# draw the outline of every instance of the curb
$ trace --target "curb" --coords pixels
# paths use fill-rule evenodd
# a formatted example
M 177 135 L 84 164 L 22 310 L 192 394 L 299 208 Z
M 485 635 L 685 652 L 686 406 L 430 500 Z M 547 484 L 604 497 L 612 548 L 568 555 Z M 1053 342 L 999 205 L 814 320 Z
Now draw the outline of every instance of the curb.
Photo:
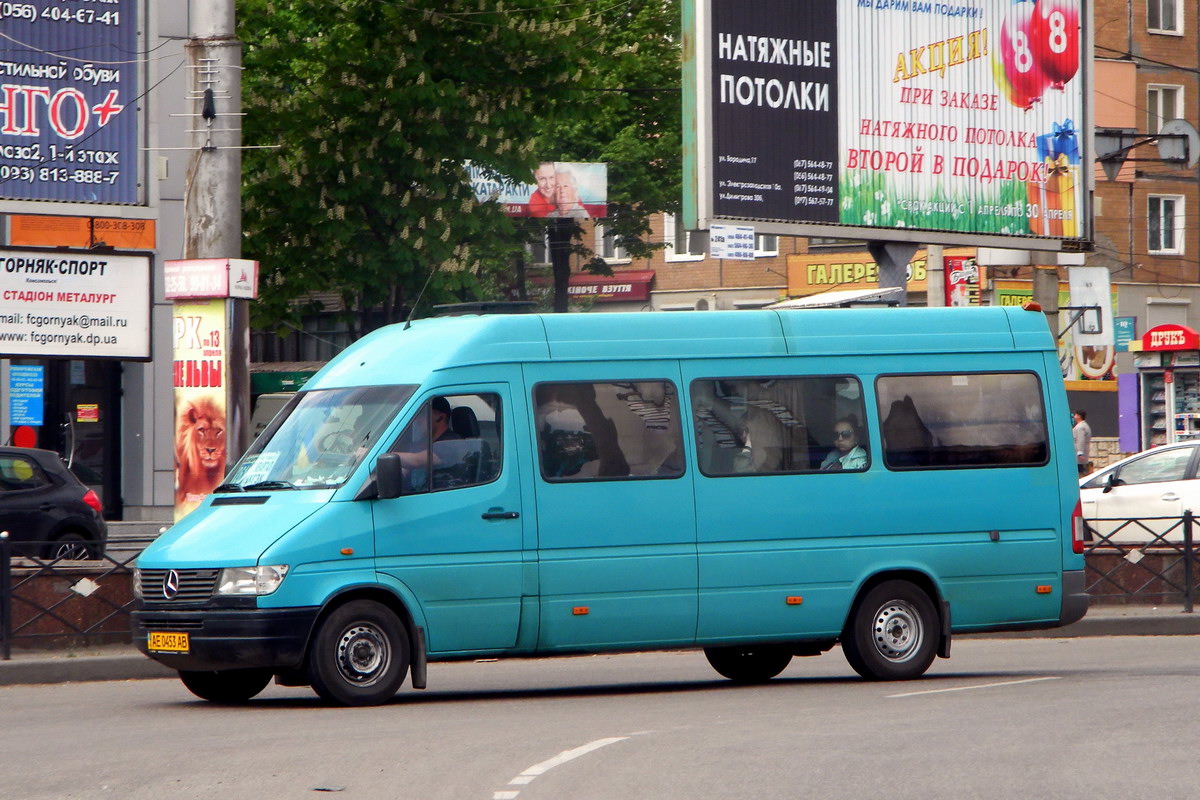
M 59 683 L 125 680 L 178 677 L 176 672 L 138 653 L 111 655 L 89 655 L 74 657 L 58 655 L 31 654 L 15 654 L 11 661 L 0 661 L 0 686 L 32 684 L 54 684 Z

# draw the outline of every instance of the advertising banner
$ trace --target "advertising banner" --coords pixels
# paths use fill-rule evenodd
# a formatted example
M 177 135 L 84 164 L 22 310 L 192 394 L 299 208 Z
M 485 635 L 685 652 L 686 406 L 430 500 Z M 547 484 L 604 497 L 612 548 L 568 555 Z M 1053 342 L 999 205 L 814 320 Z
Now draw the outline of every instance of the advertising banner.
M 542 162 L 535 170 L 528 184 L 497 176 L 469 162 L 467 168 L 476 196 L 480 202 L 500 202 L 508 216 L 517 217 L 590 219 L 607 216 L 607 163 Z
M 174 305 L 174 346 L 173 379 L 175 399 L 175 518 L 176 522 L 194 509 L 224 478 L 227 452 L 226 426 L 228 371 L 226 300 L 212 299 L 192 302 L 176 301 Z
M 1080 0 L 973 0 L 969 3 L 884 0 L 691 0 L 698 54 L 691 107 L 697 116 L 694 175 L 699 220 L 760 220 L 780 223 L 1054 239 L 1082 239 L 1089 236 L 1085 166 L 1084 97 Z
M 41 366 L 21 365 L 12 365 L 9 370 L 9 424 L 14 425 L 43 426 L 44 420 L 45 368 Z
M 122 204 L 139 203 L 137 115 L 135 101 L 139 93 L 139 78 L 137 0 L 104 0 L 100 2 L 64 2 L 60 0 L 21 0 L 2 4 L 4 44 L 0 58 L 0 199 Z
M 709 232 L 709 243 L 710 257 L 716 259 L 755 260 L 755 232 L 753 226 L 711 225 Z
M 980 306 L 981 302 L 981 269 L 974 257 L 960 256 L 944 257 L 945 306 L 952 307 Z
M 150 257 L 136 256 L 20 250 L 0 250 L 0 356 L 67 357 L 110 357 L 138 360 L 150 358 Z

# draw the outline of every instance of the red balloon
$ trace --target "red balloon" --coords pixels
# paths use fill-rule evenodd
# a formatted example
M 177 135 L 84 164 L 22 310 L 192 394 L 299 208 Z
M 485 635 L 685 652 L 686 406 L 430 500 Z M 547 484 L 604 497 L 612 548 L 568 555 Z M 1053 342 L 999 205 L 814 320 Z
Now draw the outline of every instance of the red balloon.
M 1060 89 L 1076 75 L 1079 65 L 1079 9 L 1077 0 L 1038 0 L 1031 28 L 1031 34 L 1034 52 L 1040 54 L 1038 59 L 1044 72 L 1051 82 L 1052 87 Z
M 1027 110 L 1039 99 L 1051 82 L 1040 62 L 1040 49 L 1035 45 L 1032 35 L 1035 6 L 1033 2 L 1018 2 L 1012 6 L 1001 25 L 1001 61 L 1012 90 L 1010 100 L 1014 105 Z

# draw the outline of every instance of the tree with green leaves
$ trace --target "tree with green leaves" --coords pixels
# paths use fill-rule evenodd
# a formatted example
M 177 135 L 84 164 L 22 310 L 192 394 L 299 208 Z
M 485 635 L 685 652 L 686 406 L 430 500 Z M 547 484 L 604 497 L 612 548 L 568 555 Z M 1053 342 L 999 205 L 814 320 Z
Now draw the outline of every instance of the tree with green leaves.
M 245 43 L 244 138 L 247 145 L 279 145 L 278 149 L 250 149 L 243 154 L 245 253 L 263 262 L 262 298 L 253 311 L 255 328 L 285 329 L 321 307 L 314 294 L 337 292 L 355 338 L 379 325 L 401 320 L 419 304 L 510 295 L 524 278 L 512 272 L 526 242 L 546 229 L 540 222 L 507 219 L 495 203 L 477 203 L 465 174 L 466 162 L 523 181 L 541 159 L 609 162 L 610 227 L 635 257 L 647 253 L 648 215 L 678 205 L 680 179 L 679 0 L 615 0 L 609 3 L 521 0 L 519 7 L 497 0 L 447 4 L 423 0 L 241 0 L 239 35 Z M 574 224 L 557 227 L 564 248 L 590 256 Z M 565 311 L 567 264 L 561 260 L 557 306 Z M 603 262 L 593 258 L 589 268 L 606 272 Z
M 538 159 L 534 142 L 548 91 L 579 82 L 592 55 L 582 44 L 604 28 L 589 4 L 526 0 L 512 9 L 502 0 L 455 4 L 425 0 L 241 0 L 239 35 L 245 43 L 244 140 L 247 145 L 278 145 L 278 149 L 249 149 L 243 155 L 245 252 L 263 263 L 262 300 L 255 306 L 255 327 L 276 329 L 296 324 L 304 313 L 320 309 L 299 302 L 317 292 L 337 292 L 345 303 L 353 336 L 408 315 L 425 286 L 426 303 L 475 295 L 479 265 L 504 261 L 506 252 L 522 243 L 496 203 L 478 203 L 466 178 L 467 161 L 504 175 L 528 175 Z

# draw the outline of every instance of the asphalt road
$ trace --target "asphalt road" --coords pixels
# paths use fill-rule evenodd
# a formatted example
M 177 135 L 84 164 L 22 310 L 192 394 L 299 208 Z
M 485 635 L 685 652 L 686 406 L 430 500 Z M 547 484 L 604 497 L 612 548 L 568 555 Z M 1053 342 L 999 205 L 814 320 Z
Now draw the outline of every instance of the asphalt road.
M 419 800 L 681 800 L 685 798 L 1193 798 L 1200 789 L 1200 764 L 1195 753 L 1200 708 L 1198 644 L 1194 636 L 957 640 L 951 660 L 937 661 L 925 679 L 904 683 L 867 683 L 854 676 L 837 649 L 815 659 L 796 659 L 780 679 L 760 687 L 737 687 L 715 676 L 700 653 L 660 653 L 430 665 L 430 690 L 403 692 L 389 706 L 365 709 L 323 708 L 309 690 L 272 687 L 246 708 L 223 708 L 195 700 L 173 679 L 0 687 L 0 797 L 28 800 L 75 798 L 397 798 Z

